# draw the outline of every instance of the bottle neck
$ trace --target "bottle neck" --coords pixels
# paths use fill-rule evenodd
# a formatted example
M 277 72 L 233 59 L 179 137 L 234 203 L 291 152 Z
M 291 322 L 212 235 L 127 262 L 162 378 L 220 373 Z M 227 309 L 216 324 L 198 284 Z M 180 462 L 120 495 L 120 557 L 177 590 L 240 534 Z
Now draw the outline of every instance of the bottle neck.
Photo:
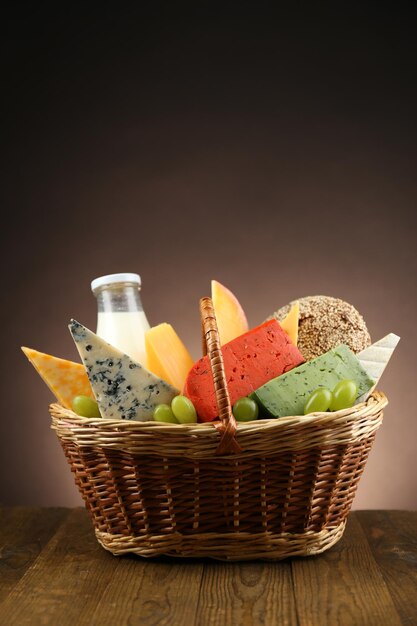
M 137 285 L 127 284 L 119 284 L 111 286 L 106 286 L 98 289 L 95 293 L 97 300 L 98 313 L 106 312 L 142 312 L 143 310 L 139 289 Z

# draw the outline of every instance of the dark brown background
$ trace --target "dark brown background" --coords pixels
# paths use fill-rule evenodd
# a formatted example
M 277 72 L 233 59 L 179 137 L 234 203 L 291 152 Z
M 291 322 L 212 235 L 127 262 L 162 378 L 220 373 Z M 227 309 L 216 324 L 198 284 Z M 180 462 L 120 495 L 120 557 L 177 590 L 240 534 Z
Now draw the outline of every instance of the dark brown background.
M 193 15 L 162 8 L 152 16 L 126 7 L 116 12 L 103 3 L 99 16 L 69 8 L 65 14 L 15 13 L 8 18 L 8 32 L 3 39 L 4 171 L 2 242 L 2 381 L 0 501 L 4 503 L 72 505 L 80 500 L 49 421 L 47 408 L 52 396 L 19 350 L 21 344 L 74 360 L 77 354 L 66 326 L 72 316 L 94 329 L 96 322 L 95 302 L 89 288 L 91 279 L 106 272 L 139 271 L 143 281 L 143 302 L 151 324 L 170 321 L 195 356 L 199 356 L 198 298 L 209 293 L 211 277 L 226 283 L 238 296 L 254 326 L 278 307 L 302 295 L 327 294 L 347 299 L 363 313 L 374 341 L 391 331 L 403 337 L 381 385 L 391 401 L 354 503 L 361 508 L 415 508 L 417 504 L 415 351 L 416 347 L 415 233 L 416 219 L 416 47 L 411 16 L 388 8 L 352 15 L 339 3 L 340 14 L 299 12 L 274 18 L 261 9 L 240 8 L 240 13 L 207 9 Z

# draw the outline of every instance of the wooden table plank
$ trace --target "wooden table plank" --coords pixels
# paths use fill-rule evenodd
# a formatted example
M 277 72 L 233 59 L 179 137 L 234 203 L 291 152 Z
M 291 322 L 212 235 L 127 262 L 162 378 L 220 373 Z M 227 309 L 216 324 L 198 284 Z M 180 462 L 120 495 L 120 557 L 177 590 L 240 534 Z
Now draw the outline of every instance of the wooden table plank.
M 197 622 L 197 626 L 211 626 L 235 624 L 241 626 L 278 624 L 282 626 L 288 626 L 297 625 L 297 621 L 290 563 L 285 562 L 271 563 L 250 561 L 241 563 L 206 562 L 201 588 Z
M 9 508 L 2 507 L 0 511 L 0 602 L 2 602 L 38 556 L 58 527 L 69 514 L 69 509 L 61 508 L 50 508 L 45 515 L 45 509 L 21 507 Z
M 360 511 L 355 514 L 365 532 L 374 557 L 381 571 L 394 603 L 403 623 L 408 626 L 417 625 L 417 512 L 397 511 Z
M 228 563 L 202 560 L 161 558 L 148 560 L 133 556 L 115 557 L 103 549 L 96 540 L 89 517 L 84 509 L 5 509 L 0 514 L 0 544 L 2 548 L 0 564 L 0 587 L 4 600 L 0 613 L 0 626 L 55 626 L 99 624 L 105 626 L 196 625 L 200 626 L 238 624 L 244 626 L 279 624 L 290 626 L 387 625 L 392 626 L 417 624 L 417 512 L 352 512 L 344 538 L 330 550 L 319 556 L 278 562 L 256 562 Z
M 170 559 L 159 558 L 154 560 L 147 560 L 140 557 L 131 556 L 129 557 L 112 557 L 120 561 L 116 572 L 107 586 L 102 602 L 96 608 L 89 621 L 85 620 L 81 624 L 100 624 L 100 626 L 113 626 L 123 624 L 146 626 L 184 625 L 191 626 L 195 624 L 201 580 L 204 566 L 202 562 L 192 560 Z
M 118 624 L 140 625 L 161 624 L 193 624 L 198 603 L 199 590 L 203 569 L 203 562 L 161 559 L 150 561 L 133 556 L 115 557 L 103 549 L 97 542 L 92 530 L 91 522 L 82 508 L 68 512 L 67 519 L 28 573 L 10 595 L 2 608 L 0 622 L 8 625 L 67 624 L 83 626 L 98 623 L 104 626 Z
M 12 590 L 2 607 L 0 623 L 9 626 L 34 626 L 48 624 L 61 626 L 87 623 L 83 618 L 96 609 L 115 570 L 115 558 L 98 545 L 92 529 L 91 522 L 83 508 L 72 510 L 36 560 Z
M 342 626 L 348 624 L 366 626 L 399 626 L 401 621 L 385 582 L 373 556 L 365 535 L 357 519 L 356 514 L 352 513 L 349 517 L 344 537 L 330 550 L 317 557 L 308 557 L 292 560 L 292 567 L 297 610 L 300 626 L 315 624 L 322 626 Z

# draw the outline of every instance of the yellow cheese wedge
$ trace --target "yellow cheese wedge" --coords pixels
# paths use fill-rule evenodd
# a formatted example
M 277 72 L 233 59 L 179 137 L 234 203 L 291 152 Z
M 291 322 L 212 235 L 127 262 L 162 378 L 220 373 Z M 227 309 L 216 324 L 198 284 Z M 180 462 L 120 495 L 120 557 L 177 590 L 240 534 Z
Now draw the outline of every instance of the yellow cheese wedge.
M 58 402 L 66 408 L 71 408 L 72 400 L 76 395 L 83 395 L 94 398 L 84 365 L 52 356 L 48 354 L 42 353 L 30 348 L 22 347 L 22 350 L 55 396 Z
M 167 323 L 163 323 L 148 330 L 145 335 L 145 343 L 147 355 L 147 368 L 156 375 L 178 389 L 182 389 L 184 385 L 186 377 L 194 363 L 191 356 L 186 348 L 171 325 Z
M 297 300 L 292 306 L 287 316 L 283 320 L 279 322 L 284 331 L 288 334 L 291 340 L 295 346 L 297 346 L 298 336 L 299 310 L 299 303 Z
M 245 333 L 249 330 L 248 322 L 244 311 L 236 297 L 229 289 L 217 281 L 212 279 L 211 284 L 211 290 L 213 305 L 215 312 L 220 339 L 221 345 L 228 343 L 237 337 Z

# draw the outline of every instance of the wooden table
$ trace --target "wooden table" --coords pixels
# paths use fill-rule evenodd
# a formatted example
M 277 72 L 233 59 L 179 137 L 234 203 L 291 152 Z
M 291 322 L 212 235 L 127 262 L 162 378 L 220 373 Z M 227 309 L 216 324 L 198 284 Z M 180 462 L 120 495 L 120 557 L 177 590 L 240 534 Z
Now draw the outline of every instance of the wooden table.
M 351 513 L 344 537 L 334 548 L 319 556 L 272 563 L 260 562 L 228 563 L 205 560 L 159 558 L 148 560 L 133 556 L 115 557 L 100 547 L 95 538 L 90 521 L 84 509 L 47 508 L 5 508 L 0 511 L 0 624 L 9 626 L 42 625 L 65 626 L 182 625 L 317 625 L 388 626 L 417 624 L 417 512 L 393 511 L 363 511 Z

